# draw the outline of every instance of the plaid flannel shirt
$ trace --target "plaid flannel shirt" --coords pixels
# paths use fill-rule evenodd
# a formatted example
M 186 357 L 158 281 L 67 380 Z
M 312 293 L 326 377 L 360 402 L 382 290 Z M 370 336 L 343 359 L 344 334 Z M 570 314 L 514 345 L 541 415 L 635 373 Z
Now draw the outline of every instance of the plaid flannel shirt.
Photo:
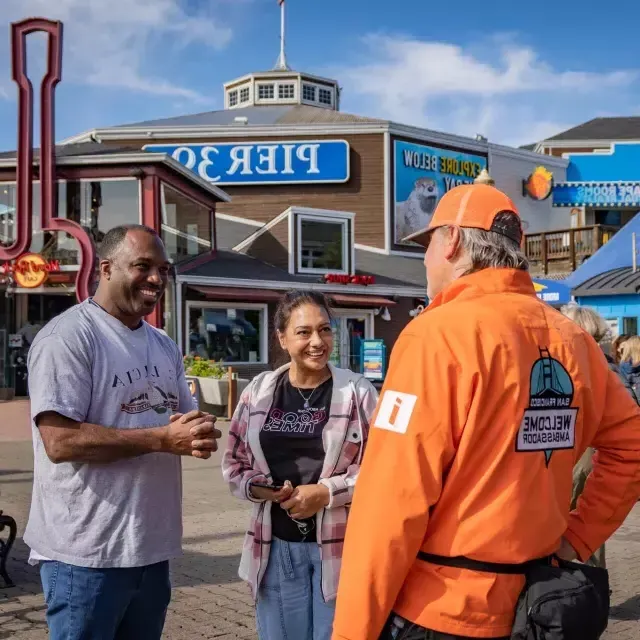
M 323 441 L 325 456 L 320 481 L 330 492 L 330 503 L 316 515 L 317 541 L 321 548 L 322 566 L 322 590 L 325 601 L 333 600 L 336 596 L 349 508 L 369 431 L 369 422 L 377 403 L 378 394 L 370 382 L 360 374 L 331 366 L 333 388 L 329 419 L 323 431 Z M 249 489 L 252 480 L 270 480 L 271 476 L 260 442 L 260 433 L 271 407 L 277 379 L 291 365 L 286 365 L 273 372 L 266 372 L 256 377 L 242 394 L 231 421 L 228 441 L 222 464 L 223 476 L 234 496 L 253 502 L 254 506 L 249 528 L 245 537 L 238 576 L 250 584 L 254 599 L 267 566 L 272 536 L 271 525 L 271 502 L 259 501 L 252 496 Z

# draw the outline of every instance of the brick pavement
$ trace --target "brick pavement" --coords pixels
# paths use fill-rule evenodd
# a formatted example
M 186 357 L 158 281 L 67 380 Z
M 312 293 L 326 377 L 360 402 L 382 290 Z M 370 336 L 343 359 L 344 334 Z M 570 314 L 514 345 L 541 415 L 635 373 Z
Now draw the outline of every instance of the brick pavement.
M 173 563 L 172 574 L 174 589 L 164 635 L 169 640 L 200 639 L 233 640 L 256 640 L 252 603 L 247 588 L 237 579 L 237 569 L 248 507 L 230 496 L 220 477 L 220 454 L 208 461 L 184 460 L 184 556 Z M 607 558 L 610 568 L 613 593 L 610 625 L 604 640 L 640 640 L 640 504 L 607 546 Z M 32 458 L 26 402 L 0 403 L 0 508 L 14 516 L 19 524 L 21 534 L 27 519 L 32 478 Z M 17 586 L 11 589 L 0 589 L 0 640 L 34 640 L 47 638 L 43 601 L 37 569 L 27 564 L 28 548 L 19 540 L 9 564 L 9 570 Z

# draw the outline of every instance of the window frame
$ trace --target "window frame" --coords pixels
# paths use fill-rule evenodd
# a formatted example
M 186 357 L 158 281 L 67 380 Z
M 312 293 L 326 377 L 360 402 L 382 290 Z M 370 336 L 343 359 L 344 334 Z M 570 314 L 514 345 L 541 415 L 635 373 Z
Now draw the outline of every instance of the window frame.
M 340 275 L 350 275 L 350 246 L 351 218 L 343 216 L 315 215 L 306 213 L 296 213 L 296 272 L 300 274 L 315 274 L 322 275 L 330 273 Z M 312 268 L 302 266 L 302 221 L 321 222 L 331 224 L 341 225 L 343 242 L 342 249 L 342 254 L 343 262 L 342 269 Z
M 271 102 L 278 101 L 276 97 L 277 93 L 276 87 L 277 83 L 275 82 L 256 82 L 255 87 L 255 96 L 256 102 Z M 273 90 L 273 97 L 260 97 L 260 89 L 264 87 L 271 87 Z
M 316 103 L 317 101 L 318 90 L 318 86 L 307 82 L 302 82 L 302 102 Z M 305 97 L 305 89 L 313 91 L 313 98 Z
M 337 87 L 302 80 L 302 88 L 301 103 L 306 104 L 323 107 L 324 108 L 335 108 L 337 100 L 336 96 L 337 94 Z M 330 102 L 328 103 L 320 101 L 320 90 L 325 90 L 329 92 L 330 96 Z M 305 98 L 304 93 L 304 87 L 314 88 L 314 99 Z
M 327 106 L 333 106 L 334 97 L 331 89 L 324 87 L 319 87 L 318 89 L 317 102 L 322 105 Z M 323 91 L 327 93 L 329 98 L 329 102 L 323 101 L 320 96 Z
M 228 92 L 228 104 L 229 108 L 233 108 L 238 106 L 239 102 L 239 93 L 238 89 L 233 89 Z M 232 98 L 235 98 L 235 102 L 232 101 Z
M 296 99 L 296 82 L 283 82 L 277 82 L 278 93 L 277 100 L 285 100 L 287 101 Z M 286 90 L 292 90 L 291 96 L 285 96 L 281 95 L 281 91 Z
M 247 103 L 251 101 L 251 86 L 248 84 L 238 88 L 238 104 L 243 104 Z M 246 98 L 243 99 L 243 93 L 246 93 Z
M 260 311 L 260 334 L 259 338 L 260 350 L 260 358 L 255 362 L 236 362 L 222 363 L 229 366 L 244 365 L 265 365 L 269 363 L 269 359 L 268 346 L 269 342 L 268 337 L 269 328 L 268 323 L 269 319 L 268 308 L 268 304 L 243 302 L 236 305 L 229 302 L 199 301 L 186 301 L 186 320 L 183 341 L 183 353 L 189 354 L 189 328 L 191 324 L 191 312 L 193 308 L 210 309 L 216 309 L 256 310 Z
M 168 182 L 160 180 L 160 231 L 161 239 L 164 231 L 170 232 L 188 241 L 192 238 L 186 233 L 167 224 L 165 191 L 165 187 L 169 187 L 180 196 L 190 201 L 199 207 L 208 210 L 209 220 L 209 236 L 208 240 L 201 238 L 195 238 L 196 243 L 202 246 L 208 247 L 208 251 L 204 251 L 192 256 L 187 256 L 183 258 L 184 261 L 194 259 L 207 253 L 215 250 L 215 226 L 214 215 L 211 209 L 202 203 L 188 195 Z M 170 261 L 174 264 L 176 264 L 170 257 Z

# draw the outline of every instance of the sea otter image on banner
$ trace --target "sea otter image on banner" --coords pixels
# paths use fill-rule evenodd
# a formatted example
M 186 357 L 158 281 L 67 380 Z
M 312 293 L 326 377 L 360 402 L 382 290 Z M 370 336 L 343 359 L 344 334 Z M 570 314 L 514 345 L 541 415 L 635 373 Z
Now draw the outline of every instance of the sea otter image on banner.
M 465 151 L 447 149 L 395 140 L 394 145 L 395 214 L 394 227 L 394 244 L 406 246 L 417 246 L 412 243 L 403 243 L 402 239 L 428 225 L 439 199 L 448 191 L 456 186 L 472 182 L 488 164 L 484 156 L 472 154 Z
M 574 393 L 574 386 L 570 375 L 561 363 L 550 356 L 548 349 L 540 348 L 540 358 L 533 364 L 530 380 L 530 395 L 529 408 L 525 411 L 517 437 L 516 448 L 517 452 L 544 452 L 546 466 L 548 467 L 554 450 L 573 449 L 575 445 L 575 428 L 578 409 L 571 406 Z

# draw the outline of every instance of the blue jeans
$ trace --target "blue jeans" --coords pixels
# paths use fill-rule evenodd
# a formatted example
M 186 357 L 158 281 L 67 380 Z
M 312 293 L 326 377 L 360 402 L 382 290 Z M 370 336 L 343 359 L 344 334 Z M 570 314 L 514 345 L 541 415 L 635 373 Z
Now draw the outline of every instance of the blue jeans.
M 47 608 L 46 616 L 51 640 L 160 640 L 167 610 L 171 595 L 171 590 L 168 561 L 140 568 L 93 569 L 75 566 L 56 561 L 45 561 L 40 563 L 40 572 Z
M 322 596 L 321 585 L 321 563 L 319 546 L 313 542 L 295 543 L 287 542 L 274 538 L 272 542 L 268 565 L 259 589 L 257 601 L 257 623 L 259 640 L 330 640 L 335 609 L 335 601 L 325 603 Z

